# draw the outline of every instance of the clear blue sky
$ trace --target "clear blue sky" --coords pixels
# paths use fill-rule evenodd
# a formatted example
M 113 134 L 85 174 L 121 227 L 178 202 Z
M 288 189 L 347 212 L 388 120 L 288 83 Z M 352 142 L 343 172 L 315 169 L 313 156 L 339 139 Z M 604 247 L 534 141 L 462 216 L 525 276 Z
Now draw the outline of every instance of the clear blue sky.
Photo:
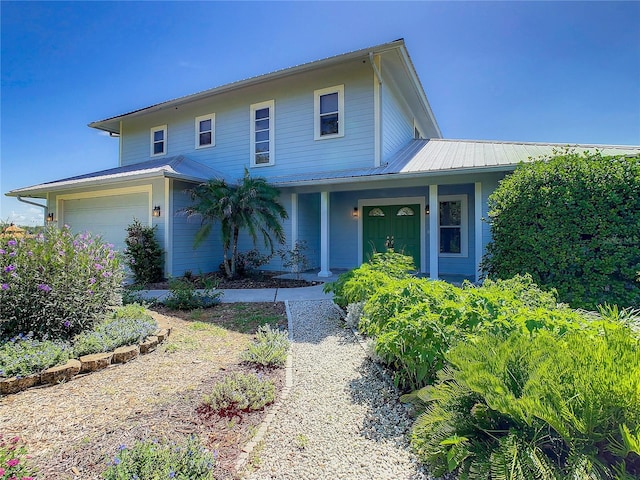
M 403 37 L 445 138 L 640 145 L 640 2 L 313 2 L 1 2 L 1 83 L 0 219 L 27 225 L 42 224 L 42 212 L 3 195 L 11 189 L 117 166 L 118 141 L 87 127 L 87 123 L 244 78 L 397 39 Z

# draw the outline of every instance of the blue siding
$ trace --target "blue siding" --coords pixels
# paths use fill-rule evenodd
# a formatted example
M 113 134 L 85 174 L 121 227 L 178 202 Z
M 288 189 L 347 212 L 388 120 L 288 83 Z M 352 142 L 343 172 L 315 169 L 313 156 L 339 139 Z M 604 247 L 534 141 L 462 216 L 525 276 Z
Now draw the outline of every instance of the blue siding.
M 298 240 L 302 241 L 306 241 L 307 246 L 306 255 L 309 262 L 309 269 L 319 268 L 320 264 L 320 195 L 316 193 L 312 194 L 300 194 L 298 197 Z
M 249 132 L 249 109 L 251 104 L 273 99 L 275 103 L 275 166 L 253 167 L 252 174 L 267 177 L 312 171 L 322 171 L 373 166 L 374 133 L 372 72 L 369 65 L 355 63 L 338 69 L 332 68 L 278 80 L 226 94 L 222 94 L 175 109 L 164 110 L 125 120 L 123 127 L 121 164 L 126 165 L 149 160 L 149 128 L 167 124 L 167 156 L 182 154 L 222 172 L 229 179 L 238 178 L 250 163 Z M 314 141 L 314 90 L 344 83 L 345 111 L 345 137 Z M 215 147 L 195 149 L 195 117 L 210 113 L 216 113 Z
M 401 148 L 405 146 L 413 138 L 414 134 L 413 118 L 409 112 L 403 108 L 400 98 L 392 88 L 384 84 L 382 95 L 382 161 L 386 161 Z
M 198 248 L 194 248 L 193 243 L 194 238 L 201 225 L 199 220 L 192 219 L 188 220 L 184 215 L 177 214 L 180 209 L 190 205 L 190 199 L 184 190 L 193 186 L 183 182 L 174 182 L 172 198 L 172 205 L 173 241 L 173 253 L 172 272 L 173 276 L 183 275 L 185 270 L 190 270 L 194 273 L 217 271 L 218 267 L 222 260 L 222 249 L 220 243 L 219 227 L 214 226 L 208 240 L 204 241 Z

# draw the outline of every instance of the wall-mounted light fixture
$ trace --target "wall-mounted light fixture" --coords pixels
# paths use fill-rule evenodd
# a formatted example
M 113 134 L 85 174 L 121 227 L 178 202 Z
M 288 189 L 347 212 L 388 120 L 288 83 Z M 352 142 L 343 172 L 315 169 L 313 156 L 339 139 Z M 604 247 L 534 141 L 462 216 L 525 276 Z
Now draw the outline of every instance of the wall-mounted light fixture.
M 51 212 L 47 214 L 46 221 L 49 222 L 53 222 L 54 220 L 54 214 L 55 213 Z
M 152 211 L 152 215 L 155 217 L 160 217 L 161 215 L 161 209 L 159 205 L 158 206 L 154 206 Z
M 429 215 L 430 213 L 430 207 L 428 203 L 425 208 L 425 215 Z
M 358 207 L 354 207 L 352 213 L 353 218 L 357 218 L 359 213 L 358 212 Z

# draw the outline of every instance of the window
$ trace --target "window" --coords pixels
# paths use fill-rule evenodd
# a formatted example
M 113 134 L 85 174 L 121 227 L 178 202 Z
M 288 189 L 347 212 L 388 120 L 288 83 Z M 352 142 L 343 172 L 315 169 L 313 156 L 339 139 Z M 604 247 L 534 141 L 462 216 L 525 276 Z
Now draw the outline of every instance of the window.
M 412 208 L 408 207 L 404 206 L 406 207 L 403 207 L 398 210 L 396 215 L 399 216 L 414 216 L 414 211 Z
M 337 86 L 314 91 L 314 136 L 315 140 L 330 138 L 340 137 L 344 136 L 344 85 Z
M 377 207 L 376 207 L 372 209 L 371 209 L 368 215 L 372 217 L 384 217 L 385 215 L 384 211 L 381 209 Z
M 215 113 L 201 116 L 195 118 L 195 149 L 211 147 L 215 145 Z
M 252 105 L 250 108 L 251 120 L 250 130 L 251 140 L 251 166 L 264 166 L 273 165 L 275 160 L 274 143 L 274 127 L 275 105 L 273 100 Z
M 467 217 L 467 195 L 456 195 L 454 196 L 441 196 L 439 200 L 439 248 L 440 256 L 459 256 L 466 257 L 468 244 L 467 239 L 468 232 Z
M 156 156 L 165 155 L 167 152 L 167 125 L 152 128 L 150 132 L 151 142 L 151 156 Z

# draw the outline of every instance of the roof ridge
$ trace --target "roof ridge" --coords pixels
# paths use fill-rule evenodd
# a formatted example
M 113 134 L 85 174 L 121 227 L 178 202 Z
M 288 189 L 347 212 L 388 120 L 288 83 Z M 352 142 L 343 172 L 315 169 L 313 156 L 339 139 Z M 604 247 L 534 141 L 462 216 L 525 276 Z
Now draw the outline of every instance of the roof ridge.
M 578 147 L 582 148 L 591 147 L 596 148 L 601 147 L 605 148 L 640 149 L 640 145 L 608 144 L 588 144 L 572 142 L 543 142 L 521 141 L 499 140 L 487 140 L 465 139 L 439 138 L 433 138 L 429 141 L 440 142 L 476 143 L 489 144 L 502 144 L 525 145 L 553 146 L 566 147 Z

